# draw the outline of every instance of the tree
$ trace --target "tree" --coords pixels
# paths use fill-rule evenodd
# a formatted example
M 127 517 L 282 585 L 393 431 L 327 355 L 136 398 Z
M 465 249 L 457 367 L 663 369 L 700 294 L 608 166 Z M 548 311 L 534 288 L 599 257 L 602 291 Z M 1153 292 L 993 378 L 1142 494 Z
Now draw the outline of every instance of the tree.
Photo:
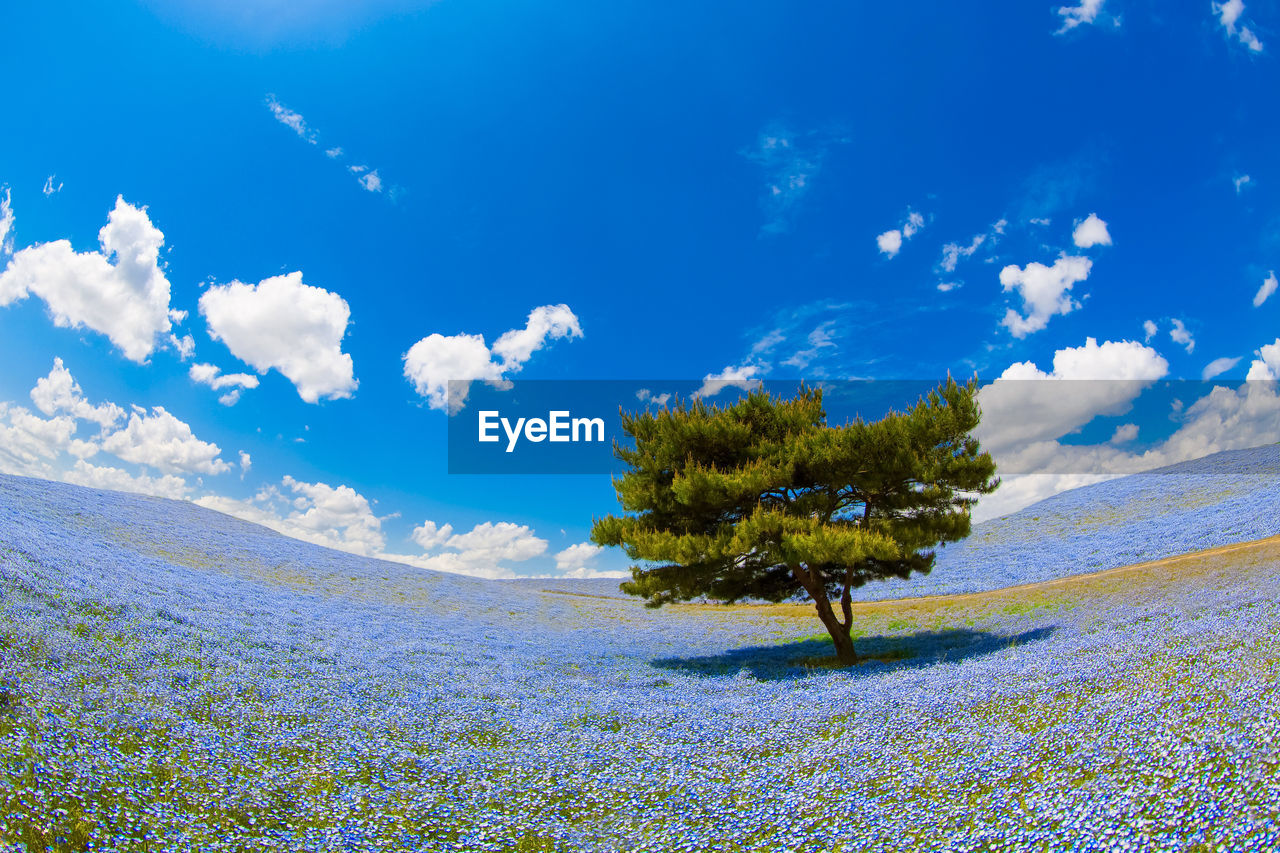
M 622 547 L 629 557 L 647 564 L 632 566 L 632 580 L 621 585 L 624 592 L 644 597 L 647 607 L 704 596 L 728 602 L 748 597 L 777 602 L 808 593 L 843 665 L 854 664 L 851 590 L 873 580 L 928 572 L 934 563 L 936 546 L 961 539 L 970 533 L 970 509 L 978 496 L 996 489 L 995 464 L 971 433 L 980 420 L 976 380 L 962 386 L 950 378 L 910 408 L 869 423 L 859 418 L 840 427 L 827 427 L 821 389 L 802 386 L 793 400 L 757 391 L 725 407 L 679 401 L 668 410 L 622 415 L 623 429 L 636 446 L 614 445 L 614 454 L 630 468 L 613 482 L 625 515 L 594 520 L 591 538 L 596 544 Z M 837 616 L 832 601 L 838 601 L 842 618 Z

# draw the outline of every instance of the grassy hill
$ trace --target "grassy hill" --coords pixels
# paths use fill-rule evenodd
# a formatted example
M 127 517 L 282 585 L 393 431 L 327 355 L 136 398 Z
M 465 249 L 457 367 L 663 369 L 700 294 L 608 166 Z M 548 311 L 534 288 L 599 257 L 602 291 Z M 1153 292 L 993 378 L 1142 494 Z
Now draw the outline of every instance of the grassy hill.
M 836 671 L 810 607 L 682 605 L 653 612 L 628 599 L 593 597 L 431 573 L 312 546 L 189 504 L 0 476 L 0 842 L 20 850 L 655 850 L 1076 849 L 1087 838 L 1099 849 L 1261 849 L 1280 847 L 1280 549 L 1272 542 L 1020 589 L 858 606 L 860 666 Z M 1204 461 L 1198 493 L 1143 475 L 1058 497 L 978 531 L 965 565 L 980 575 L 980 553 L 1018 553 L 1011 578 L 1035 580 L 1268 532 L 1276 479 L 1252 476 L 1271 448 Z M 1094 565 L 1061 555 L 1099 553 Z

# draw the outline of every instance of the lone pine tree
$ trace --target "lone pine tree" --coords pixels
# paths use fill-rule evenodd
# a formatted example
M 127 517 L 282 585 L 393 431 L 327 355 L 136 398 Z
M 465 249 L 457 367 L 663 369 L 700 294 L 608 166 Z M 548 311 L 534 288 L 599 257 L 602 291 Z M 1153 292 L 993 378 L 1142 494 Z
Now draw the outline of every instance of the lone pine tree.
M 910 408 L 869 423 L 860 418 L 842 426 L 827 426 L 821 388 L 802 388 L 792 400 L 757 391 L 724 408 L 697 400 L 655 413 L 623 414 L 623 427 L 635 448 L 615 444 L 615 455 L 630 467 L 614 484 L 625 515 L 596 519 L 590 538 L 599 545 L 621 546 L 630 558 L 648 564 L 632 566 L 632 580 L 621 585 L 625 592 L 645 598 L 647 607 L 704 596 L 728 602 L 748 597 L 777 602 L 808 593 L 843 665 L 854 663 L 851 590 L 873 580 L 929 572 L 937 545 L 962 539 L 970 533 L 970 509 L 978 496 L 996 489 L 995 464 L 971 433 L 980 420 L 976 380 L 961 386 L 950 378 Z

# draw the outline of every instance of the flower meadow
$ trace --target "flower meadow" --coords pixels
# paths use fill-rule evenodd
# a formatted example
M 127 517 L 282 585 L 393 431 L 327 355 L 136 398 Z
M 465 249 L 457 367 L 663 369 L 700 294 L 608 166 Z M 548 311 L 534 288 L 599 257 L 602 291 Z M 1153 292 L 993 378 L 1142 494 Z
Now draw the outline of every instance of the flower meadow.
M 563 581 L 504 583 L 440 574 L 315 547 L 191 504 L 0 476 L 0 846 L 7 850 L 557 851 L 566 850 L 1266 850 L 1280 846 L 1280 542 L 1263 541 L 1105 574 L 1078 573 L 1273 534 L 1275 494 L 1261 484 L 1277 453 L 1266 447 L 1088 487 L 976 529 L 962 561 L 934 569 L 989 590 L 1013 582 L 1067 578 L 1038 586 L 856 605 L 859 666 L 835 670 L 810 605 L 676 605 L 659 610 Z M 1002 555 L 981 572 L 979 554 Z

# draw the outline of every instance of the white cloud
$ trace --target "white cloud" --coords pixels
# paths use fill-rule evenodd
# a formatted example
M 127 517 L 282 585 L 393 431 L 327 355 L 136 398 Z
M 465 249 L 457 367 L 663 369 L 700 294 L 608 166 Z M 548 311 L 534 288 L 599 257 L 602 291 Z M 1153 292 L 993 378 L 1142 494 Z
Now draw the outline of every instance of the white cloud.
M 186 334 L 182 338 L 178 338 L 175 334 L 171 334 L 169 342 L 173 349 L 178 353 L 180 360 L 185 361 L 190 359 L 194 355 L 195 344 L 194 340 L 190 334 Z M 181 312 L 185 316 L 185 312 Z
M 128 204 L 119 196 L 106 224 L 99 232 L 100 252 L 75 253 L 67 239 L 28 247 L 16 253 L 0 277 L 0 307 L 34 294 L 44 300 L 56 326 L 75 328 L 86 327 L 105 334 L 130 361 L 144 362 L 155 348 L 157 337 L 169 333 L 172 320 L 181 320 L 181 314 L 170 310 L 170 284 L 159 264 L 159 252 L 165 237 L 150 221 L 145 211 Z
M 1002 323 L 1015 338 L 1022 338 L 1046 327 L 1050 318 L 1055 315 L 1067 315 L 1081 305 L 1070 297 L 1069 292 L 1075 283 L 1086 281 L 1093 264 L 1088 258 L 1064 255 L 1057 259 L 1051 268 L 1034 261 L 1023 268 L 1010 264 L 1001 270 L 999 279 L 1005 293 L 1017 289 L 1022 301 L 1026 316 L 1021 316 L 1012 308 L 1008 309 Z
M 294 131 L 298 136 L 311 144 L 317 144 L 316 134 L 308 127 L 302 115 L 283 106 L 274 95 L 268 95 L 266 101 L 267 106 L 277 121 Z
M 672 395 L 668 393 L 655 394 L 647 388 L 643 388 L 636 392 L 636 398 L 642 402 L 651 402 L 659 406 L 664 406 L 672 399 Z
M 547 550 L 547 541 L 535 536 L 529 527 L 508 522 L 485 522 L 475 526 L 468 533 L 451 535 L 444 546 L 463 552 L 471 559 L 487 561 L 524 561 L 540 555 Z
M 23 407 L 0 401 L 0 471 L 11 474 L 46 478 L 56 476 L 56 469 L 51 463 L 71 447 L 76 429 L 75 419 L 70 416 L 58 416 L 47 419 L 39 417 Z
M 6 187 L 3 196 L 0 200 L 0 256 L 12 254 L 13 250 L 12 234 L 11 233 L 14 221 L 14 215 L 12 211 L 10 190 Z
M 191 473 L 219 474 L 230 470 L 231 466 L 220 458 L 220 448 L 215 444 L 200 440 L 193 433 L 189 425 L 159 406 L 155 406 L 150 416 L 136 406 L 126 426 L 107 435 L 102 441 L 101 448 L 125 461 L 146 465 L 168 474 Z
M 584 542 L 569 546 L 555 555 L 557 571 L 561 572 L 563 577 L 574 578 L 622 578 L 631 576 L 629 572 L 613 571 L 601 571 L 585 565 L 605 549 L 588 542 Z
M 1063 22 L 1056 34 L 1062 34 L 1080 25 L 1093 23 L 1097 17 L 1106 0 L 1082 0 L 1078 6 L 1064 6 L 1057 9 L 1056 14 L 1063 18 Z
M 1144 341 L 1148 342 L 1158 333 L 1158 326 L 1153 320 L 1145 320 L 1143 325 L 1145 336 Z
M 325 155 L 331 159 L 339 159 L 343 154 L 345 150 L 341 147 L 334 147 L 325 150 Z
M 900 228 L 887 231 L 877 236 L 876 240 L 879 251 L 891 258 L 895 257 L 900 251 L 904 242 L 912 237 L 925 226 L 925 220 L 922 214 L 910 210 L 906 220 Z
M 1187 354 L 1193 352 L 1195 345 L 1195 341 L 1192 334 L 1185 326 L 1182 320 L 1177 319 L 1173 319 L 1170 334 L 1171 339 L 1175 342 L 1185 347 Z
M 827 321 L 811 331 L 807 337 L 808 344 L 806 348 L 797 351 L 791 356 L 783 361 L 784 365 L 803 370 L 826 349 L 834 349 L 836 345 L 833 339 L 835 335 L 832 331 L 835 321 Z
M 1095 213 L 1090 213 L 1088 217 L 1076 225 L 1073 234 L 1073 243 L 1080 248 L 1090 248 L 1097 245 L 1112 245 L 1112 239 L 1108 231 L 1107 223 L 1099 218 Z
M 1279 282 L 1274 271 L 1270 271 L 1268 275 L 1253 298 L 1253 303 L 1254 307 L 1259 307 L 1266 302 L 1269 297 L 1275 293 Z
M 1262 346 L 1256 352 L 1258 358 L 1252 361 L 1250 368 L 1246 376 L 1246 380 L 1273 380 L 1280 379 L 1280 337 L 1274 343 Z
M 1237 196 L 1242 192 L 1244 188 L 1252 182 L 1250 175 L 1246 174 L 1233 178 L 1233 183 Z
M 217 391 L 227 387 L 242 387 L 251 389 L 258 387 L 259 381 L 257 377 L 250 374 L 239 373 L 235 374 L 221 374 L 220 368 L 212 364 L 198 363 L 192 365 L 189 371 L 190 378 L 199 383 L 207 385 Z
M 715 396 L 727 388 L 735 387 L 745 391 L 753 391 L 762 384 L 759 376 L 761 372 L 760 367 L 756 365 L 728 366 L 720 372 L 706 375 L 701 386 L 693 395 L 696 398 Z
M 876 240 L 879 251 L 891 258 L 895 257 L 899 252 L 902 246 L 903 241 L 902 232 L 897 229 L 892 229 L 877 236 Z
M 251 455 L 242 450 L 239 453 L 239 467 L 241 468 L 242 476 L 249 471 L 252 465 Z
M 447 523 L 441 526 L 430 520 L 425 520 L 423 524 L 413 529 L 411 539 L 424 550 L 428 551 L 444 544 L 453 534 L 452 525 Z
M 1233 36 L 1252 52 L 1262 52 L 1263 45 L 1252 31 L 1240 21 L 1244 8 L 1243 0 L 1229 0 L 1223 4 L 1212 3 L 1213 12 L 1218 15 L 1219 23 L 1224 29 L 1228 36 Z
M 300 270 L 285 275 L 272 277 L 254 285 L 238 282 L 210 287 L 200 298 L 198 307 L 208 323 L 211 336 L 225 343 L 233 354 L 262 373 L 274 368 L 294 383 L 301 398 L 312 404 L 323 398 L 347 398 L 357 388 L 351 356 L 340 351 L 350 315 L 349 305 L 338 294 L 303 283 Z
M 144 474 L 132 474 L 120 468 L 93 465 L 81 459 L 69 470 L 62 475 L 62 479 L 67 482 L 92 488 L 130 492 L 177 500 L 184 499 L 191 489 L 181 477 L 169 474 L 155 477 Z
M 816 134 L 797 134 L 784 127 L 773 126 L 759 135 L 755 147 L 742 154 L 762 167 L 766 176 L 766 189 L 761 203 L 768 218 L 762 229 L 765 233 L 782 233 L 787 231 L 796 207 L 809 190 L 820 169 L 826 153 L 827 141 Z
M 358 182 L 366 191 L 373 192 L 381 192 L 383 187 L 382 181 L 376 169 L 357 177 Z
M 1202 379 L 1207 381 L 1216 377 L 1232 369 L 1242 360 L 1241 357 L 1221 357 L 1210 362 L 1202 371 Z
M 435 522 L 427 521 L 414 530 L 411 539 L 428 551 L 442 547 L 452 549 L 442 553 L 423 555 L 380 554 L 384 558 L 407 563 L 425 569 L 492 578 L 506 578 L 517 577 L 515 573 L 500 563 L 525 561 L 546 553 L 547 541 L 537 537 L 529 527 L 508 522 L 484 522 L 473 527 L 471 531 L 463 534 L 453 534 L 451 525 L 436 526 Z
M 937 290 L 944 293 L 949 292 L 962 286 L 960 282 L 941 282 L 936 285 Z
M 501 335 L 490 350 L 482 335 L 463 334 L 447 336 L 434 333 L 416 342 L 403 356 L 405 377 L 411 382 L 418 394 L 426 399 L 430 408 L 457 411 L 465 400 L 465 392 L 450 402 L 448 384 L 450 380 L 465 381 L 484 380 L 494 382 L 502 380 L 506 375 L 520 371 L 525 363 L 551 340 L 583 337 L 579 320 L 566 304 L 540 306 L 530 311 L 524 328 L 510 330 Z
M 967 258 L 973 255 L 986 239 L 986 234 L 977 234 L 967 246 L 962 246 L 957 243 L 948 243 L 943 246 L 943 256 L 939 266 L 946 272 L 954 272 L 961 258 Z
M 582 331 L 577 316 L 564 304 L 539 306 L 531 311 L 524 328 L 509 330 L 496 340 L 491 351 L 503 360 L 503 371 L 508 372 L 517 370 L 551 339 L 582 337 Z
M 1136 424 L 1130 423 L 1117 426 L 1109 442 L 1110 444 L 1115 445 L 1124 444 L 1135 440 L 1139 432 L 1139 428 Z
M 48 197 L 60 191 L 64 186 L 63 182 L 58 182 L 55 186 L 56 175 L 49 175 L 42 189 L 43 194 Z
M 307 483 L 285 475 L 282 486 L 296 497 L 290 498 L 275 487 L 265 488 L 250 500 L 240 500 L 214 495 L 200 497 L 194 502 L 199 505 L 268 527 L 288 536 L 332 548 L 366 556 L 383 556 L 385 537 L 381 530 L 381 520 L 373 514 L 369 501 L 349 486 L 332 487 L 324 483 Z
M 74 418 L 86 420 L 96 423 L 105 431 L 125 415 L 123 409 L 113 403 L 107 402 L 96 406 L 92 405 L 85 399 L 81 388 L 64 364 L 61 358 L 57 357 L 49 374 L 37 380 L 35 387 L 30 391 L 30 397 L 40 411 L 49 417 L 60 413 L 69 414 Z
M 1039 370 L 1033 362 L 1014 363 L 994 382 L 982 388 L 977 396 L 984 416 L 975 433 L 986 448 L 1014 463 L 1013 469 L 1022 472 L 1030 470 L 1025 454 L 1037 444 L 1075 432 L 1099 415 L 1118 415 L 1128 411 L 1138 393 L 1168 373 L 1168 362 L 1153 349 L 1134 341 L 1097 343 L 1095 338 L 1087 338 L 1084 346 L 1057 350 L 1050 373 Z

